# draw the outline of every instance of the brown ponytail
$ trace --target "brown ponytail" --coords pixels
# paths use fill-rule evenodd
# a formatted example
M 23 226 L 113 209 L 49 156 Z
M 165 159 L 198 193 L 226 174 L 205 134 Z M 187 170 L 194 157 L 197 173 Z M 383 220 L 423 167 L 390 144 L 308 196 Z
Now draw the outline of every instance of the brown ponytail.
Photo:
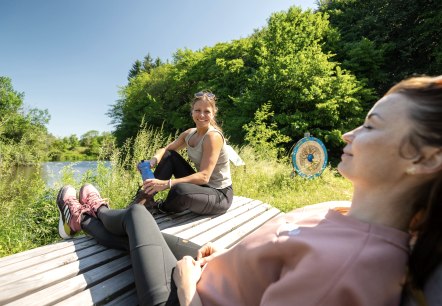
M 430 182 L 428 188 L 424 188 L 427 194 L 426 199 L 420 198 L 416 206 L 416 210 L 421 210 L 417 207 L 423 207 L 424 215 L 423 219 L 417 227 L 418 232 L 418 236 L 409 259 L 410 284 L 414 287 L 422 290 L 426 281 L 437 267 L 442 261 L 442 176 L 440 173 L 439 176 L 435 181 Z
M 433 178 L 425 183 L 416 193 L 416 201 L 414 207 L 414 214 L 422 213 L 422 217 L 416 228 L 417 232 L 417 239 L 410 256 L 409 261 L 409 274 L 408 285 L 415 289 L 423 289 L 425 283 L 434 271 L 438 265 L 442 263 L 442 170 L 435 174 Z M 421 146 L 431 146 L 442 149 L 442 76 L 438 77 L 417 77 L 405 80 L 392 87 L 387 94 L 395 93 L 399 93 L 408 97 L 412 104 L 408 116 L 415 124 L 414 130 L 410 133 L 409 142 L 414 148 L 419 155 Z

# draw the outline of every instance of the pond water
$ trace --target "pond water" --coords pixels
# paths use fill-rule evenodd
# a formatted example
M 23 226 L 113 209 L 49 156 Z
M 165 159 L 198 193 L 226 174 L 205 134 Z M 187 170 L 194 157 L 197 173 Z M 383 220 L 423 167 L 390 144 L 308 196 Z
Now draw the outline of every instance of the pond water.
M 95 173 L 97 167 L 98 161 L 80 161 L 78 162 L 46 162 L 41 165 L 41 169 L 42 177 L 48 186 L 53 186 L 56 182 L 60 180 L 62 175 L 62 169 L 67 166 L 71 168 L 73 173 L 76 180 L 80 180 L 83 174 L 90 170 Z M 105 166 L 110 167 L 110 162 L 104 162 Z
M 40 172 L 42 179 L 46 182 L 47 186 L 51 187 L 55 185 L 55 183 L 61 180 L 63 172 L 62 171 L 64 167 L 70 167 L 72 170 L 75 179 L 79 181 L 84 173 L 86 173 L 89 169 L 93 172 L 96 171 L 98 161 L 78 161 L 76 162 L 47 162 L 43 163 L 39 166 L 41 171 Z M 18 167 L 14 173 L 14 176 L 23 176 L 26 178 L 32 178 L 32 176 L 36 171 L 36 166 L 31 166 L 27 167 Z M 106 167 L 110 167 L 110 162 L 104 162 Z

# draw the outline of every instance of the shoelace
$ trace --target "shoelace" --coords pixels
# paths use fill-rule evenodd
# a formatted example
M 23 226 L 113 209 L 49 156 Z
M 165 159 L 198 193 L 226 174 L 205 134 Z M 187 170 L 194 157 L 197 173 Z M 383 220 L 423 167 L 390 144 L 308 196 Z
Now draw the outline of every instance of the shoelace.
M 99 206 L 103 205 L 107 205 L 107 199 L 103 199 L 100 195 L 94 192 L 92 192 L 88 194 L 84 202 L 85 202 L 85 204 L 96 210 Z M 98 207 L 96 207 L 97 205 Z
M 78 222 L 80 221 L 82 213 L 86 210 L 85 209 L 77 199 L 77 198 L 73 196 L 66 199 L 65 202 L 68 206 L 72 216 L 74 217 L 75 215 L 76 220 L 74 221 Z

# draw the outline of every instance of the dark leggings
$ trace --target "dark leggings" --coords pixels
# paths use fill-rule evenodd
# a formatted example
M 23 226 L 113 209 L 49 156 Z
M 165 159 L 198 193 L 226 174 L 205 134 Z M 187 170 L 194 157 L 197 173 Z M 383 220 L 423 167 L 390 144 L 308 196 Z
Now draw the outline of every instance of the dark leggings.
M 152 215 L 141 205 L 132 205 L 130 208 L 122 210 L 111 210 L 104 206 L 100 208 L 97 215 L 100 220 L 89 218 L 90 222 L 102 222 L 105 229 L 115 237 L 127 240 L 131 259 L 138 298 L 140 305 L 179 305 L 175 287 L 172 280 L 172 273 L 177 263 L 177 259 L 181 259 L 185 255 L 189 255 L 195 257 L 200 246 L 172 235 L 164 234 L 160 231 Z
M 233 190 L 231 185 L 223 189 L 217 189 L 204 185 L 197 185 L 189 183 L 179 183 L 172 186 L 165 201 L 161 206 L 161 210 L 168 212 L 180 212 L 188 209 L 193 212 L 200 214 L 218 214 L 226 212 L 232 203 L 233 197 Z M 166 151 L 163 156 L 154 173 L 155 177 L 162 180 L 168 180 L 173 176 L 178 179 L 192 174 L 196 172 L 183 157 L 175 151 Z
M 161 207 L 161 210 L 179 212 L 188 209 L 196 213 L 203 214 L 212 214 L 223 213 L 230 207 L 233 197 L 232 186 L 219 190 L 206 186 L 200 186 L 193 184 L 181 183 L 173 186 L 169 193 L 165 202 Z M 101 221 L 86 214 L 81 224 L 83 230 L 88 234 L 93 237 L 101 244 L 108 247 L 129 251 L 129 244 L 127 236 L 115 236 L 104 227 Z M 177 178 L 189 175 L 195 173 L 191 166 L 176 151 L 166 151 L 161 161 L 155 171 L 155 176 L 160 179 L 168 179 L 173 175 Z M 169 241 L 167 235 L 165 241 Z

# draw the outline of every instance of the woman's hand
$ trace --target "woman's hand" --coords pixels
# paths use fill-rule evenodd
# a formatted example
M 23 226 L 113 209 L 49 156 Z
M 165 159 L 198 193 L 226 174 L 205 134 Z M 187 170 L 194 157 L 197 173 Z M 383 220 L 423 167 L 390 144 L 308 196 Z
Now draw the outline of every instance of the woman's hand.
M 201 266 L 204 266 L 207 262 L 207 261 L 213 257 L 212 255 L 216 254 L 216 256 L 221 253 L 223 253 L 224 249 L 223 250 L 219 250 L 215 245 L 210 242 L 198 249 L 197 259 Z
M 203 246 L 198 250 L 197 259 L 198 260 L 200 260 L 206 257 L 211 255 L 217 251 L 216 247 L 210 242 L 207 243 L 207 244 Z
M 157 192 L 165 190 L 169 188 L 169 182 L 168 180 L 150 179 L 146 179 L 143 183 L 143 188 L 144 192 L 150 195 L 157 193 Z
M 178 290 L 177 292 L 179 297 L 180 305 L 202 305 L 200 299 L 196 290 L 196 285 L 200 278 L 202 273 L 202 270 L 199 262 L 194 260 L 191 256 L 185 256 L 179 261 L 178 261 L 173 273 L 173 278 Z
M 155 156 L 153 157 L 149 160 L 150 164 L 150 168 L 154 168 L 158 163 L 158 158 Z

